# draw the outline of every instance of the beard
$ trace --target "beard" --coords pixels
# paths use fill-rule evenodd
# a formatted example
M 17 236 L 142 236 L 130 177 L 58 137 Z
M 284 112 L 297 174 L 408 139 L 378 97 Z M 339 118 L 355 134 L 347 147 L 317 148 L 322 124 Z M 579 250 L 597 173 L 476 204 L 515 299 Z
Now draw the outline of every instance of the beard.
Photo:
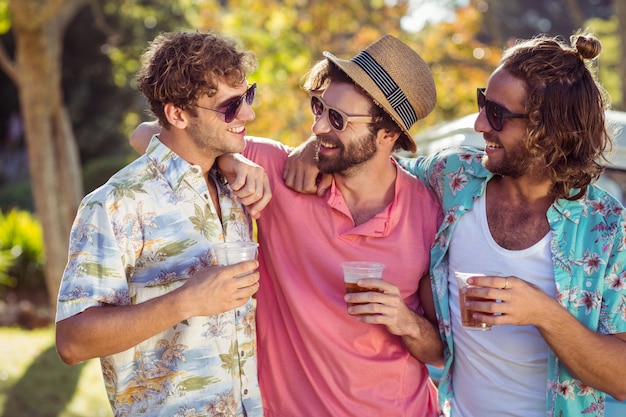
M 516 146 L 508 149 L 502 148 L 504 152 L 500 152 L 504 155 L 497 160 L 490 158 L 485 154 L 482 159 L 482 163 L 485 168 L 495 175 L 510 177 L 514 179 L 519 178 L 531 171 L 532 166 L 529 152 L 527 150 L 523 141 L 520 141 Z M 497 142 L 496 140 L 490 139 L 492 141 Z
M 376 139 L 375 135 L 370 133 L 360 139 L 354 139 L 345 145 L 337 139 L 335 135 L 321 135 L 317 136 L 318 151 L 321 143 L 330 143 L 336 146 L 339 151 L 332 155 L 326 155 L 317 151 L 316 158 L 318 167 L 321 173 L 326 174 L 342 174 L 370 160 L 377 153 Z
M 230 143 L 223 138 L 216 136 L 214 130 L 202 124 L 198 118 L 191 118 L 186 129 L 190 138 L 196 147 L 200 150 L 220 155 L 228 153 L 237 153 L 242 151 L 244 146 L 243 140 L 241 143 Z

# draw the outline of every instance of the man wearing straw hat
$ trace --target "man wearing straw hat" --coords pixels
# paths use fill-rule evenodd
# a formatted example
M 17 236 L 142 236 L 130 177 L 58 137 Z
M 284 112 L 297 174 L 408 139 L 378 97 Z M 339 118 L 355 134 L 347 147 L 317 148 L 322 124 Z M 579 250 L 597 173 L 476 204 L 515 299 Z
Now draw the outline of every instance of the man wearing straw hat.
M 261 285 L 258 294 L 258 317 L 259 375 L 266 416 L 432 416 L 437 414 L 436 395 L 423 362 L 441 363 L 442 349 L 437 331 L 428 276 L 430 247 L 442 216 L 438 203 L 422 184 L 397 167 L 391 155 L 395 149 L 416 150 L 409 129 L 415 122 L 429 114 L 436 102 L 434 81 L 427 65 L 412 49 L 394 37 L 385 35 L 350 60 L 340 59 L 329 53 L 308 72 L 304 86 L 311 94 L 311 106 L 315 119 L 312 128 L 318 147 L 318 164 L 322 171 L 333 175 L 333 184 L 323 198 L 295 193 L 283 183 L 282 172 L 289 149 L 278 143 L 251 138 L 243 154 L 264 167 L 270 180 L 273 197 L 258 221 L 259 228 Z M 347 295 L 354 302 L 365 303 L 346 309 L 341 261 L 376 261 L 386 264 L 382 281 L 360 282 L 373 291 Z M 420 211 L 423 216 L 406 216 L 410 209 Z
M 318 146 L 319 168 L 333 176 L 333 183 L 323 198 L 298 193 L 288 188 L 282 178 L 284 164 L 291 149 L 275 141 L 248 137 L 244 155 L 262 166 L 269 177 L 273 196 L 258 221 L 261 283 L 257 298 L 259 378 L 266 417 L 339 416 L 437 416 L 436 391 L 423 362 L 442 365 L 442 345 L 438 335 L 429 278 L 429 250 L 442 217 L 436 198 L 418 181 L 397 166 L 390 154 L 397 149 L 416 150 L 409 130 L 415 122 L 429 114 L 437 101 L 432 73 L 419 55 L 393 36 L 386 35 L 349 60 L 340 59 L 329 53 L 308 72 L 304 87 L 311 95 L 311 106 L 315 119 L 312 129 Z M 360 260 L 385 263 L 383 280 L 362 279 L 358 284 L 370 291 L 345 295 L 341 262 Z M 220 165 L 226 172 L 233 168 L 224 159 Z M 421 212 L 421 216 L 407 216 L 408 210 Z M 348 308 L 346 302 L 361 303 Z

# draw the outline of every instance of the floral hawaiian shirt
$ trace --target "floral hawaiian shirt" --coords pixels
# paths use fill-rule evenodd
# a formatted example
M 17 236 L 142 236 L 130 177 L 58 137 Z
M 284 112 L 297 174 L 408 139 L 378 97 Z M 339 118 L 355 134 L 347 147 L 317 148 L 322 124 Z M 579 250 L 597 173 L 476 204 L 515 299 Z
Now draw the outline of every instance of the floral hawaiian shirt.
M 218 218 L 200 167 L 189 164 L 160 142 L 155 135 L 145 154 L 113 176 L 106 184 L 85 197 L 80 206 L 70 237 L 69 260 L 61 283 L 56 320 L 59 321 L 79 313 L 90 307 L 137 304 L 169 292 L 181 286 L 196 270 L 216 263 L 210 247 L 213 242 L 248 240 L 252 238 L 251 218 L 230 191 L 219 172 L 212 169 L 208 176 L 217 184 L 222 217 Z M 133 348 L 101 359 L 107 393 L 116 416 L 211 416 L 262 417 L 262 408 L 257 378 L 255 312 L 254 304 L 250 299 L 245 306 L 218 315 L 190 318 L 142 342 Z
M 551 249 L 558 302 L 588 328 L 602 334 L 626 333 L 626 212 L 619 202 L 600 188 L 591 184 L 583 197 L 574 201 L 558 200 L 548 209 L 547 216 L 551 229 Z M 444 343 L 445 365 L 439 387 L 439 402 L 444 416 L 454 415 L 450 405 L 453 394 L 451 375 L 454 359 L 454 350 L 448 305 L 448 260 L 447 255 L 450 239 L 461 216 L 472 209 L 476 199 L 484 193 L 487 183 L 492 176 L 481 164 L 483 152 L 467 147 L 457 147 L 444 150 L 428 157 L 401 160 L 401 165 L 420 178 L 438 194 L 444 211 L 444 220 L 431 253 L 431 266 L 432 282 L 441 336 Z M 554 354 L 549 352 L 546 409 L 548 416 L 604 416 L 605 394 L 585 385 L 570 374 Z

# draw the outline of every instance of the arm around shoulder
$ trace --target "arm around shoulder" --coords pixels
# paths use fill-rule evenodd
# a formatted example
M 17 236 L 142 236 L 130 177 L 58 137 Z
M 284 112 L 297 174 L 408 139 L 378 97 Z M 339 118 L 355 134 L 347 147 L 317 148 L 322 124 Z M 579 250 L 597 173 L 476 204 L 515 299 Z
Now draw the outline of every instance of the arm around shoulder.
M 131 134 L 129 138 L 129 143 L 133 149 L 135 149 L 139 154 L 143 154 L 146 150 L 151 139 L 154 134 L 160 133 L 161 129 L 159 123 L 155 121 L 154 121 L 140 123 Z

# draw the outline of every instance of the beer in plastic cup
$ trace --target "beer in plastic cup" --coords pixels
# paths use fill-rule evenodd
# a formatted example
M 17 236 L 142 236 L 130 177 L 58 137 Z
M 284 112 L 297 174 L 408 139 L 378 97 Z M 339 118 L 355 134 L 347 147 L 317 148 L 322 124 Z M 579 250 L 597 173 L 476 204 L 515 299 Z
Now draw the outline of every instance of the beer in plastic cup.
M 484 276 L 487 274 L 481 273 L 473 273 L 455 272 L 458 287 L 460 308 L 460 314 L 463 328 L 467 330 L 477 330 L 486 331 L 491 330 L 492 325 L 478 321 L 472 317 L 474 311 L 469 309 L 465 304 L 467 300 L 485 300 L 487 299 L 473 297 L 469 297 L 462 291 L 465 287 L 469 288 L 474 286 L 467 284 L 467 279 L 474 276 Z M 491 275 L 500 275 L 498 274 L 490 274 Z
M 377 262 L 357 261 L 353 262 L 343 262 L 342 265 L 344 276 L 345 289 L 346 293 L 376 291 L 381 292 L 378 290 L 358 286 L 357 282 L 359 279 L 368 278 L 382 279 L 382 275 L 385 265 Z M 356 304 L 354 303 L 348 303 L 348 307 Z

